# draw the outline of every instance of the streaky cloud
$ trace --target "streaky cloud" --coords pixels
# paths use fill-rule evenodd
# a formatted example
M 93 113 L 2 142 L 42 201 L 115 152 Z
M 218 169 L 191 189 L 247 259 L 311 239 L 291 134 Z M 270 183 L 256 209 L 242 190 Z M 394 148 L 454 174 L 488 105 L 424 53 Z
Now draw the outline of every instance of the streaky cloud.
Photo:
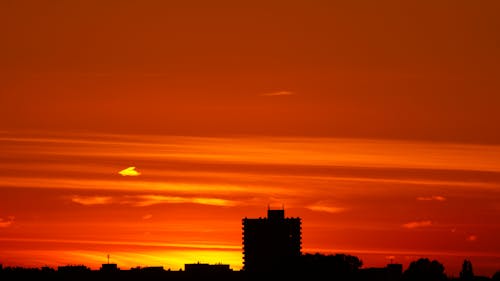
M 425 221 L 415 221 L 406 223 L 401 226 L 404 228 L 411 229 L 420 228 L 429 227 L 433 225 L 432 221 L 428 220 L 423 220 Z
M 109 204 L 113 203 L 113 198 L 109 196 L 80 196 L 76 195 L 71 197 L 71 201 L 82 205 L 100 205 Z
M 333 206 L 329 204 L 325 204 L 320 202 L 321 203 L 318 203 L 307 206 L 307 209 L 314 211 L 332 213 L 337 213 L 344 212 L 346 209 L 342 207 Z
M 52 243 L 82 244 L 95 245 L 119 245 L 128 246 L 145 247 L 168 248 L 191 249 L 215 249 L 231 251 L 238 251 L 242 248 L 239 244 L 222 243 L 205 243 L 201 241 L 190 243 L 174 243 L 151 241 L 144 242 L 142 241 L 115 240 L 117 241 L 101 240 L 94 240 L 72 239 L 58 239 L 42 238 L 0 237 L 0 241 L 17 242 L 29 242 Z
M 185 203 L 216 206 L 234 206 L 238 203 L 232 200 L 228 200 L 219 198 L 199 197 L 169 196 L 163 195 L 145 194 L 147 195 L 138 195 L 114 196 L 116 197 L 108 196 L 82 196 L 76 195 L 71 197 L 72 202 L 87 206 L 97 205 L 114 204 L 130 205 L 137 207 L 143 207 L 161 204 L 180 204 Z M 145 215 L 143 219 L 150 219 L 153 215 Z
M 83 136 L 75 135 L 71 137 L 35 138 L 37 137 L 0 136 L 0 141 L 6 141 L 7 145 L 3 147 L 8 155 L 15 151 L 16 156 L 26 153 L 64 157 L 84 157 L 114 158 L 126 161 L 130 159 L 141 160 L 155 160 L 176 159 L 204 161 L 262 163 L 303 163 L 307 165 L 315 165 L 371 167 L 386 167 L 432 169 L 443 171 L 467 171 L 500 172 L 500 166 L 496 160 L 500 155 L 500 145 L 457 144 L 445 143 L 432 143 L 417 141 L 409 141 L 349 138 L 277 137 L 255 138 L 234 138 L 159 136 L 155 137 L 139 135 L 97 135 L 91 140 Z M 89 145 L 95 146 L 96 150 L 79 149 Z M 262 157 L 271 153 L 274 157 Z M 42 150 L 38 149 L 41 146 L 47 147 Z M 23 148 L 22 153 L 17 149 Z
M 190 197 L 171 196 L 157 195 L 141 195 L 132 197 L 132 205 L 141 207 L 154 205 L 158 204 L 173 203 L 189 203 L 205 205 L 220 206 L 232 206 L 237 205 L 235 201 L 217 198 Z
M 272 92 L 261 94 L 261 96 L 286 96 L 293 95 L 296 93 L 289 91 L 279 91 L 275 92 Z
M 420 196 L 416 198 L 419 201 L 446 201 L 447 199 L 443 196 L 426 196 L 428 197 L 422 196 Z
M 13 224 L 14 218 L 15 217 L 11 216 L 6 219 L 0 218 L 0 228 L 5 228 L 9 227 Z

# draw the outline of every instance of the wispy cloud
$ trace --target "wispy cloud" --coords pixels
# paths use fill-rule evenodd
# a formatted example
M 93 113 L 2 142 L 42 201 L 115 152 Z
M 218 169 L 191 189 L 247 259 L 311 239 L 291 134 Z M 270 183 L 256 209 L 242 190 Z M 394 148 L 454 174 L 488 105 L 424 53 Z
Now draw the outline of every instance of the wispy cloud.
M 296 93 L 289 91 L 276 91 L 278 92 L 274 92 L 264 93 L 260 95 L 262 96 L 286 96 L 293 95 Z
M 151 214 L 147 214 L 143 216 L 142 219 L 144 220 L 148 220 L 152 218 L 154 216 Z
M 187 203 L 217 206 L 232 206 L 237 205 L 235 201 L 218 198 L 198 197 L 167 196 L 163 195 L 151 195 L 135 195 L 114 197 L 108 196 L 84 196 L 76 195 L 71 197 L 71 201 L 83 205 L 89 206 L 93 205 L 116 204 L 133 205 L 131 206 L 142 207 L 160 204 L 174 204 Z M 152 218 L 147 215 L 142 218 L 147 219 Z
M 76 195 L 71 197 L 71 201 L 82 205 L 98 205 L 109 204 L 113 203 L 113 198 L 109 196 L 80 196 Z
M 234 206 L 235 202 L 234 201 L 217 198 L 190 197 L 167 196 L 161 195 L 141 195 L 132 197 L 132 205 L 141 207 L 167 203 L 189 203 L 206 205 L 221 206 Z
M 406 223 L 401 226 L 408 229 L 412 229 L 419 228 L 428 227 L 432 226 L 432 221 L 428 220 L 423 220 L 425 221 L 415 221 Z
M 330 204 L 326 204 L 320 202 L 315 204 L 307 206 L 307 208 L 313 211 L 325 212 L 330 213 L 337 213 L 342 212 L 346 210 L 345 208 L 341 207 L 334 206 Z
M 75 157 L 82 156 L 129 161 L 131 159 L 144 161 L 162 159 L 179 159 L 229 161 L 240 160 L 255 162 L 286 163 L 293 163 L 369 167 L 388 167 L 449 170 L 454 171 L 488 171 L 500 172 L 500 164 L 496 161 L 500 156 L 500 146 L 474 145 L 454 145 L 439 143 L 410 142 L 367 139 L 305 138 L 222 138 L 163 136 L 156 137 L 137 135 L 107 135 L 103 134 L 91 139 L 77 135 L 73 137 L 37 138 L 0 136 L 0 139 L 12 143 L 5 147 L 6 151 L 23 147 L 22 154 L 70 156 Z M 285 95 L 293 92 L 282 91 L 278 92 L 261 94 L 269 96 L 276 95 Z M 78 148 L 91 144 L 96 150 L 83 150 Z M 274 157 L 267 157 L 271 152 Z M 40 150 L 41 145 L 47 149 Z M 254 153 L 258 151 L 267 153 Z
M 470 235 L 465 239 L 468 241 L 472 242 L 477 241 L 478 237 L 475 235 Z
M 6 228 L 11 226 L 14 220 L 14 217 L 12 216 L 6 219 L 2 218 L 0 218 L 0 228 Z
M 139 176 L 141 173 L 134 169 L 136 168 L 132 166 L 118 172 L 120 175 L 125 176 Z
M 419 201 L 446 201 L 446 198 L 442 196 L 428 196 L 426 197 L 423 196 L 415 198 Z
M 154 242 L 130 241 L 123 241 L 118 240 L 114 241 L 106 240 L 91 240 L 55 239 L 33 238 L 5 237 L 0 237 L 0 241 L 34 242 L 44 242 L 49 243 L 53 242 L 60 243 L 81 244 L 94 245 L 119 245 L 140 247 L 143 246 L 147 247 L 170 248 L 193 249 L 216 249 L 233 251 L 237 251 L 241 250 L 241 246 L 236 244 L 216 243 L 204 243 L 200 240 L 199 243 L 176 243 Z

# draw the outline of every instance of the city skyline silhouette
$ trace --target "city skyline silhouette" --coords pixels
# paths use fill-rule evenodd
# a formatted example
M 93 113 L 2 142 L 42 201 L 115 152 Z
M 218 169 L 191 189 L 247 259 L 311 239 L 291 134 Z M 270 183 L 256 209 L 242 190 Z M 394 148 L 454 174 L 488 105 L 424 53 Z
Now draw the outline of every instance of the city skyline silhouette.
M 474 274 L 472 262 L 465 258 L 458 278 L 452 275 L 447 275 L 444 267 L 439 261 L 422 258 L 412 261 L 403 272 L 403 265 L 391 262 L 384 267 L 363 267 L 363 262 L 356 256 L 341 254 L 328 255 L 317 253 L 301 253 L 301 218 L 297 217 L 291 218 L 285 216 L 285 209 L 272 209 L 268 206 L 267 217 L 251 218 L 242 218 L 242 239 L 243 267 L 241 271 L 235 271 L 227 264 L 189 263 L 175 272 L 162 266 L 133 267 L 129 269 L 122 269 L 115 263 L 110 263 L 110 254 L 107 255 L 107 263 L 103 263 L 98 270 L 93 270 L 83 264 L 63 265 L 53 268 L 46 266 L 39 268 L 8 267 L 4 268 L 0 263 L 0 276 L 6 280 L 30 279 L 73 280 L 108 280 L 109 278 L 123 280 L 134 280 L 138 278 L 145 280 L 157 280 L 165 278 L 172 280 L 195 280 L 204 279 L 231 280 L 259 280 L 263 278 L 304 278 L 308 280 L 322 280 L 326 278 L 332 278 L 343 280 L 374 281 L 443 280 L 461 280 L 465 281 L 476 280 L 497 280 L 500 276 L 500 270 L 491 276 L 478 276 Z

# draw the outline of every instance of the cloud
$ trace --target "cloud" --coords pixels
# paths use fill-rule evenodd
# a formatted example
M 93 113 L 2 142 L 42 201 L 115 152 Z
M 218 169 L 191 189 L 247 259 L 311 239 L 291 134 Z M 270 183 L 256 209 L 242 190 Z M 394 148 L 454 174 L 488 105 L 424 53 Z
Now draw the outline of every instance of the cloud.
M 144 220 L 148 220 L 152 218 L 154 216 L 151 214 L 147 214 L 143 216 L 142 219 Z
M 232 206 L 237 205 L 235 201 L 217 198 L 199 197 L 186 197 L 176 196 L 154 195 L 136 195 L 112 197 L 110 196 L 83 196 L 75 195 L 70 198 L 72 202 L 87 206 L 97 205 L 112 204 L 133 205 L 131 206 L 141 207 L 150 206 L 158 204 L 172 204 L 187 203 L 216 206 Z M 152 214 L 149 218 L 147 214 L 143 219 L 148 219 L 152 217 Z
M 465 239 L 468 241 L 473 242 L 477 240 L 479 238 L 475 235 L 470 235 Z
M 131 204 L 141 207 L 154 205 L 158 204 L 169 203 L 190 203 L 206 205 L 219 206 L 234 206 L 235 202 L 234 201 L 217 198 L 189 197 L 168 196 L 160 195 L 142 195 L 138 196 L 131 197 L 132 201 Z
M 6 219 L 0 218 L 0 228 L 6 228 L 11 226 L 14 220 L 14 217 L 12 216 Z
M 337 213 L 345 211 L 345 208 L 333 206 L 328 204 L 320 203 L 315 203 L 317 204 L 310 205 L 305 208 L 315 211 L 331 213 Z
M 80 196 L 76 195 L 71 197 L 71 201 L 82 205 L 98 205 L 109 204 L 113 202 L 113 198 L 108 196 Z
M 434 196 L 422 197 L 417 197 L 416 199 L 419 201 L 446 201 L 446 198 L 442 196 L 436 196 L 432 195 Z
M 118 172 L 120 175 L 125 176 L 139 176 L 141 173 L 134 169 L 136 168 L 132 166 Z
M 432 226 L 432 221 L 428 220 L 424 220 L 426 221 L 419 221 L 409 222 L 402 225 L 402 227 L 409 229 L 421 228 L 426 227 Z
M 261 94 L 261 96 L 286 96 L 293 95 L 296 93 L 289 91 L 276 91 L 278 92 L 273 92 Z

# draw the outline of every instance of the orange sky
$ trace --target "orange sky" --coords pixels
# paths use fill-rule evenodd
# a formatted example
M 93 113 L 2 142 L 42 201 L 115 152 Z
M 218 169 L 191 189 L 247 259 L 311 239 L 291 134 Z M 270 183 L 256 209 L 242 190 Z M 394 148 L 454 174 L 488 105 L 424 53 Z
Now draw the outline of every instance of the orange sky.
M 493 1 L 333 1 L 21 1 L 0 2 L 0 257 L 4 265 L 38 265 L 83 262 L 94 267 L 105 261 L 107 252 L 123 267 L 160 264 L 175 269 L 190 261 L 227 262 L 234 268 L 241 267 L 241 218 L 264 216 L 268 204 L 285 204 L 287 215 L 303 217 L 303 250 L 358 254 L 368 266 L 382 266 L 391 258 L 405 264 L 421 255 L 442 260 L 450 273 L 456 274 L 464 258 L 470 257 L 477 272 L 490 275 L 500 267 L 499 218 L 500 212 L 500 95 L 499 4 Z M 118 172 L 134 165 L 139 176 L 121 176 Z

